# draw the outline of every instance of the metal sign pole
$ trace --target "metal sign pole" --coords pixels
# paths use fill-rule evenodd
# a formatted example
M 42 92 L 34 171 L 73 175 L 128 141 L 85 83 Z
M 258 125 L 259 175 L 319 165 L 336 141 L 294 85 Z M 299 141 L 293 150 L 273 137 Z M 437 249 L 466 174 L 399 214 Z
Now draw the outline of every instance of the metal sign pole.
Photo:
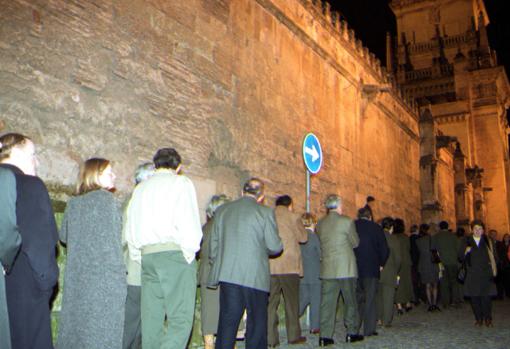
M 311 186 L 310 179 L 311 178 L 310 171 L 308 170 L 306 170 L 306 212 L 309 213 L 310 213 L 310 184 Z

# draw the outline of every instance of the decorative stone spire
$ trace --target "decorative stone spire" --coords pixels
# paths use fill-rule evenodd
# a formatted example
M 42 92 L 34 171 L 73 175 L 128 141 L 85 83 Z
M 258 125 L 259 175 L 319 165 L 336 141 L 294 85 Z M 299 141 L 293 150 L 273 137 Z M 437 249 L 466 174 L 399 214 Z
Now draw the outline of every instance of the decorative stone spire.
M 441 64 L 448 64 L 448 61 L 446 57 L 445 50 L 445 46 L 443 38 L 441 35 L 439 26 L 437 23 L 435 27 L 436 35 L 436 39 L 438 44 L 439 62 Z

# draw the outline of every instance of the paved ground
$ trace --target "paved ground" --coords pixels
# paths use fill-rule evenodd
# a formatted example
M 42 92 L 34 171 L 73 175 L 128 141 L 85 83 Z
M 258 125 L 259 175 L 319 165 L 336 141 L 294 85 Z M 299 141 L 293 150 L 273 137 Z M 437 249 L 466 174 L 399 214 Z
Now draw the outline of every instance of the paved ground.
M 370 337 L 361 342 L 350 344 L 344 343 L 345 331 L 342 324 L 337 324 L 335 341 L 339 343 L 327 348 L 384 349 L 422 349 L 426 348 L 445 349 L 510 349 L 510 301 L 493 301 L 494 328 L 475 328 L 473 316 L 469 304 L 465 304 L 459 309 L 446 309 L 439 313 L 428 313 L 424 306 L 419 306 L 408 313 L 395 317 L 392 328 L 378 328 L 379 336 Z M 307 335 L 308 341 L 306 345 L 287 345 L 285 336 L 282 332 L 280 340 L 282 344 L 279 348 L 298 349 L 318 348 L 318 335 Z M 238 348 L 244 348 L 240 341 Z

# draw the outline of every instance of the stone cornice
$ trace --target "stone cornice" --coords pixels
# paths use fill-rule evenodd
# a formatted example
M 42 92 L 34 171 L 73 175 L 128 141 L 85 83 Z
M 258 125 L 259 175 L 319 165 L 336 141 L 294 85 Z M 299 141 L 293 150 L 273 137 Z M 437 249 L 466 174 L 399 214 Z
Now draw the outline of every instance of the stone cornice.
M 330 4 L 326 1 L 322 0 L 292 0 L 299 2 L 310 15 L 321 24 L 323 29 L 327 31 L 340 44 L 351 54 L 356 61 L 360 64 L 376 79 L 378 84 L 391 84 L 393 89 L 389 92 L 404 109 L 417 119 L 417 107 L 412 98 L 407 98 L 399 87 L 390 79 L 386 70 L 382 65 L 379 59 L 365 47 L 363 45 L 362 41 L 356 38 L 354 30 L 350 29 L 346 21 L 340 19 L 340 14 L 331 10 Z M 271 0 L 255 0 L 258 4 L 271 14 L 282 24 L 293 33 L 351 83 L 355 86 L 359 86 L 359 81 L 346 70 L 333 56 L 302 28 L 290 18 Z
M 450 114 L 442 115 L 435 117 L 436 122 L 439 124 L 446 124 L 462 122 L 466 121 L 467 117 L 467 114 L 463 113 L 453 113 L 455 114 Z

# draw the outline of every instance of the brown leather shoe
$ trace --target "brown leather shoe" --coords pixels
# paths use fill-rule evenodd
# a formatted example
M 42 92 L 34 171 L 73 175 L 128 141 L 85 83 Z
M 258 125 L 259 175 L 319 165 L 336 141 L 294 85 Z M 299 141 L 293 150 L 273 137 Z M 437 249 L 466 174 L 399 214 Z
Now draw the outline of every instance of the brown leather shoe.
M 290 341 L 288 341 L 288 344 L 292 344 L 290 345 L 297 344 L 301 344 L 306 342 L 306 337 L 301 336 L 301 337 L 298 338 L 294 340 Z
M 485 322 L 486 327 L 493 327 L 492 320 L 490 319 L 486 319 Z
M 483 325 L 483 321 L 481 320 L 476 320 L 475 325 L 475 326 L 479 327 Z

